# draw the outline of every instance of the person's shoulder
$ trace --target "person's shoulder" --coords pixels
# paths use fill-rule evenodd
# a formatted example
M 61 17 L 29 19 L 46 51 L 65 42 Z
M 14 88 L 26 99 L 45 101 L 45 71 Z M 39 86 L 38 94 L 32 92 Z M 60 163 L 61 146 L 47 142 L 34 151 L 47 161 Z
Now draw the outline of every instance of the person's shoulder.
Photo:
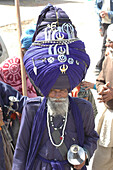
M 39 96 L 35 98 L 27 98 L 26 102 L 25 100 L 24 108 L 22 113 L 23 117 L 27 117 L 29 120 L 33 120 L 34 117 L 37 111 L 37 110 L 39 107 L 42 101 L 42 97 Z
M 28 110 L 32 110 L 33 107 L 33 110 L 38 109 L 38 108 L 40 105 L 42 101 L 43 100 L 41 96 L 39 96 L 35 98 L 28 98 L 25 103 L 24 107 L 28 108 L 26 109 Z
M 78 105 L 86 105 L 91 106 L 91 103 L 88 101 L 82 98 L 74 97 L 73 98 L 73 99 L 76 103 Z
M 73 99 L 77 105 L 84 120 L 84 116 L 86 116 L 86 118 L 91 117 L 89 116 L 93 117 L 94 116 L 93 112 L 93 108 L 91 102 L 88 101 L 82 98 L 76 98 L 78 97 L 74 98 Z
M 39 96 L 34 98 L 29 98 L 26 100 L 26 104 L 30 105 L 31 104 L 40 104 L 42 102 L 42 98 L 44 97 Z

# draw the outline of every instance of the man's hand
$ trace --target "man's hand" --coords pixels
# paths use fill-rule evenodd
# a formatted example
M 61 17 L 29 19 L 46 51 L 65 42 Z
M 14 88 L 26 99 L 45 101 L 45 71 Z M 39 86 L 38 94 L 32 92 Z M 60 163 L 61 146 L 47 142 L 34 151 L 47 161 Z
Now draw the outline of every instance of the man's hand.
M 109 87 L 109 82 L 107 82 L 102 88 L 98 94 L 101 96 L 97 98 L 101 104 L 101 102 L 105 102 L 104 103 L 106 102 L 112 99 L 113 99 L 113 88 L 111 87 Z
M 100 17 L 103 18 L 105 18 L 105 16 L 108 16 L 108 13 L 105 11 L 101 11 L 100 13 Z
M 74 165 L 74 168 L 78 170 L 81 170 L 82 168 L 85 164 L 87 158 L 85 154 L 85 160 L 82 164 L 78 165 Z
M 92 89 L 93 89 L 94 85 L 95 84 L 87 81 L 83 81 L 82 83 L 81 81 L 81 85 L 86 88 L 85 89 L 85 90 Z

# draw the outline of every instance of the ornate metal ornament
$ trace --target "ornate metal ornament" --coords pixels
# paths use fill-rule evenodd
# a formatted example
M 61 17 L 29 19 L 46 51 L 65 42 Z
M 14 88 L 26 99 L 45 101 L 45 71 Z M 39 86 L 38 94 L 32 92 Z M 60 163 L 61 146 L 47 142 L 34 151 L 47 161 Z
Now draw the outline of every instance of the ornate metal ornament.
M 46 60 L 50 63 L 53 63 L 55 59 L 53 58 L 55 57 L 50 57 Z
M 58 48 L 58 54 L 63 55 L 65 54 L 66 50 L 66 49 L 61 46 Z
M 52 23 L 47 25 L 47 27 L 51 29 L 52 31 L 55 30 L 56 30 L 56 26 L 57 22 L 52 22 Z
M 80 64 L 78 60 L 75 61 L 77 66 L 78 65 Z
M 52 32 L 56 30 L 56 22 L 52 22 L 50 25 L 49 23 L 45 29 L 45 40 L 47 41 L 48 40 L 52 40 L 53 36 L 50 34 L 54 33 Z
M 57 34 L 56 33 L 56 38 L 59 40 L 63 40 L 64 38 L 64 34 L 60 32 Z
M 58 57 L 58 61 L 61 62 L 66 62 L 67 61 L 67 57 L 63 55 L 59 55 Z
M 37 74 L 37 67 L 35 66 L 35 62 L 33 58 L 32 57 L 33 66 L 34 66 L 33 70 L 35 74 L 36 76 Z
M 64 64 L 60 66 L 60 70 L 62 73 L 63 74 L 64 73 L 65 75 L 66 70 L 67 72 L 68 67 L 69 66 Z
M 75 38 L 74 32 L 74 28 L 73 28 L 72 24 L 68 23 L 64 23 L 62 26 L 62 29 L 64 33 L 65 31 L 68 35 L 68 38 L 71 39 L 71 38 Z
M 73 64 L 74 63 L 74 59 L 72 58 L 68 58 L 68 62 L 69 64 Z

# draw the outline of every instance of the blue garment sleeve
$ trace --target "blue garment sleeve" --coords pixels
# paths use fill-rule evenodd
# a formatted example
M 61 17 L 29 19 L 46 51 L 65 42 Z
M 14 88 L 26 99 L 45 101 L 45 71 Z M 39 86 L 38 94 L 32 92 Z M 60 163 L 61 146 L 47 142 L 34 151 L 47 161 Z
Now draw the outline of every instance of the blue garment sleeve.
M 14 155 L 13 164 L 12 170 L 25 170 L 25 166 L 27 157 L 27 152 L 29 147 L 30 137 L 31 126 L 30 124 L 31 122 L 27 115 L 27 110 L 26 105 L 23 109 L 22 115 L 20 128 L 19 132 L 16 146 Z
M 85 137 L 84 143 L 84 147 L 88 152 L 89 158 L 91 158 L 93 154 L 97 147 L 97 141 L 99 138 L 99 137 L 96 131 L 94 130 L 95 128 L 94 116 L 93 109 L 91 103 L 89 103 L 89 107 L 87 104 L 84 108 L 84 111 L 85 115 L 83 120 Z
M 84 133 L 85 135 L 84 139 L 84 143 L 83 147 L 86 151 L 87 150 L 89 158 L 89 161 L 92 156 L 97 147 L 97 141 L 99 138 L 99 137 L 96 131 L 95 132 L 95 128 L 94 115 L 92 106 L 90 102 L 85 100 L 86 99 L 75 99 L 75 100 L 77 103 L 81 113 L 83 122 Z
M 30 138 L 31 132 L 34 116 L 38 108 L 38 106 L 37 102 L 33 102 L 35 103 L 31 106 L 27 100 L 23 109 L 22 114 L 21 123 L 19 132 L 16 146 L 14 155 L 13 164 L 12 170 L 25 170 L 26 161 L 28 153 L 30 142 Z

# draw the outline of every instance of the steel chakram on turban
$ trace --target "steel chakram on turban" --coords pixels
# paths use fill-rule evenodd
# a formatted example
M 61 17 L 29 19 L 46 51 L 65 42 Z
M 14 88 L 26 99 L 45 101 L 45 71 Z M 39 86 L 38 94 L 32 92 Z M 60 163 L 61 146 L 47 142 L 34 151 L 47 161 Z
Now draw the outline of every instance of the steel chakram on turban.
M 40 21 L 41 16 L 43 19 L 37 25 L 38 29 L 41 24 L 41 30 L 41 31 L 37 33 L 37 36 L 35 33 L 35 39 L 34 41 L 28 50 L 25 54 L 24 59 L 24 64 L 27 72 L 33 83 L 41 92 L 44 96 L 47 96 L 52 88 L 57 88 L 61 89 L 62 88 L 66 88 L 70 91 L 81 82 L 84 78 L 90 63 L 90 60 L 88 55 L 85 51 L 85 47 L 83 42 L 76 37 L 76 31 L 71 22 L 69 18 L 66 14 L 62 9 L 54 7 L 53 6 L 49 4 L 45 9 L 43 17 L 40 15 L 38 21 Z M 45 21 L 46 19 L 46 23 L 45 25 Z M 54 22 L 49 22 L 52 21 Z

